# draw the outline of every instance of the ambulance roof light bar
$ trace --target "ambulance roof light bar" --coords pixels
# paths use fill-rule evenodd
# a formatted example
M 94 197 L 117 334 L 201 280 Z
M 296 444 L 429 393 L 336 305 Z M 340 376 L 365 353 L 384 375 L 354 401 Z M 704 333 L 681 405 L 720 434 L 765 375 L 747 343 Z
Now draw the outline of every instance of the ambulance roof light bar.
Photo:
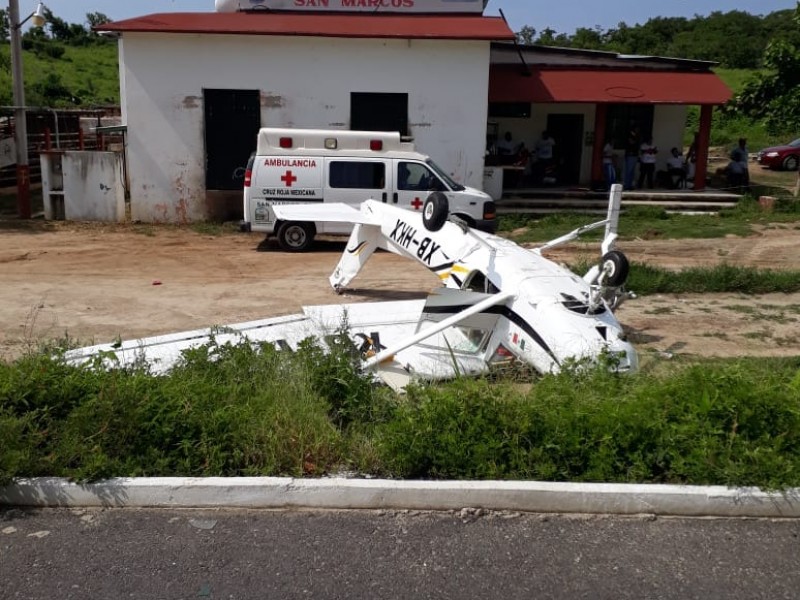
M 280 148 L 288 149 L 293 147 L 293 139 L 290 137 L 281 137 L 279 140 L 279 144 Z
M 374 139 L 370 140 L 370 150 L 373 151 L 379 151 L 383 150 L 383 141 L 378 139 Z

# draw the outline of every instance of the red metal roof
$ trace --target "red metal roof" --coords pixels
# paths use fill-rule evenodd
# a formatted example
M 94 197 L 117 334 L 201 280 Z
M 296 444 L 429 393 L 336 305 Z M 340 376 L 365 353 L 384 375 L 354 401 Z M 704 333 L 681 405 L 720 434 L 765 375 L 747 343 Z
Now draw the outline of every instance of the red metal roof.
M 98 28 L 103 31 L 120 32 L 145 32 L 201 34 L 276 35 L 355 38 L 450 39 L 455 40 L 514 40 L 514 34 L 502 18 L 473 15 L 425 15 L 321 14 L 277 13 L 210 13 L 171 13 L 153 14 L 105 24 Z
M 513 68 L 503 67 L 492 67 L 490 74 L 489 96 L 490 102 L 541 102 L 612 103 L 646 103 L 720 105 L 730 99 L 731 91 L 714 72 L 647 71 L 621 70 L 532 70 L 531 76 L 523 76 L 521 65 Z

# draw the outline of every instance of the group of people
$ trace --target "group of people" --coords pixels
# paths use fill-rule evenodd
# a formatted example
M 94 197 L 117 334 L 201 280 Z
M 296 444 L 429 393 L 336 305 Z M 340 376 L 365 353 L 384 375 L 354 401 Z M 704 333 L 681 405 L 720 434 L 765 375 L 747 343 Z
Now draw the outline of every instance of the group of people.
M 642 136 L 640 127 L 633 125 L 629 131 L 625 145 L 622 177 L 623 189 L 629 191 L 634 189 L 634 183 L 638 167 L 638 177 L 636 188 L 643 189 L 646 183 L 648 189 L 653 189 L 655 185 L 676 189 L 685 183 L 688 178 L 692 176 L 695 143 L 690 149 L 689 153 L 685 158 L 677 147 L 672 147 L 666 160 L 667 170 L 656 172 L 657 157 L 659 150 L 650 135 Z M 612 184 L 617 182 L 616 157 L 613 146 L 609 139 L 603 149 L 603 162 L 604 180 L 608 190 Z
M 650 134 L 643 135 L 640 126 L 633 124 L 628 133 L 624 148 L 621 177 L 618 176 L 617 157 L 611 139 L 604 144 L 602 158 L 604 181 L 606 188 L 621 180 L 624 190 L 664 187 L 671 189 L 676 189 L 683 186 L 694 177 L 698 138 L 697 133 L 685 157 L 677 147 L 672 147 L 666 161 L 666 170 L 655 171 L 659 150 Z M 545 130 L 530 150 L 524 142 L 516 143 L 509 131 L 491 147 L 491 151 L 498 156 L 500 164 L 523 167 L 523 180 L 538 184 L 555 182 L 555 153 L 556 143 L 549 131 Z M 736 148 L 730 153 L 730 161 L 723 171 L 731 187 L 738 188 L 749 186 L 748 154 L 745 138 L 740 138 Z
M 513 139 L 511 132 L 506 132 L 501 140 L 498 140 L 494 146 L 494 150 L 499 158 L 500 163 L 522 167 L 523 179 L 536 183 L 548 183 L 547 179 L 553 177 L 553 173 L 556 143 L 549 131 L 544 130 L 540 138 L 536 140 L 532 148 L 528 148 L 524 142 L 516 143 Z

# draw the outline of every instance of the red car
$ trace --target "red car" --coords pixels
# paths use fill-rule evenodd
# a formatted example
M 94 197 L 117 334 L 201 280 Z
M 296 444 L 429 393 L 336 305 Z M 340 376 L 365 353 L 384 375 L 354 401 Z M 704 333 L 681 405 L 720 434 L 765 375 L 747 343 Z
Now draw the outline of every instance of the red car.
M 772 169 L 782 169 L 792 171 L 797 170 L 800 163 L 800 138 L 785 145 L 766 148 L 762 150 L 758 153 L 758 161 L 760 165 L 768 167 Z

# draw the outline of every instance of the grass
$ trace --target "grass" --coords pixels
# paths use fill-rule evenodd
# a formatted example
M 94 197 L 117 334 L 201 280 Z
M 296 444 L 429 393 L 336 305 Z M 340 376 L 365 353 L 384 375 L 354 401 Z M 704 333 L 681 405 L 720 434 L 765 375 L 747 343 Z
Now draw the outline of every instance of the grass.
M 740 293 L 749 295 L 773 293 L 792 293 L 800 291 L 800 271 L 771 270 L 725 264 L 708 267 L 696 267 L 674 271 L 642 263 L 633 263 L 630 272 L 626 286 L 640 295 L 691 293 Z M 587 265 L 580 265 L 575 268 L 576 272 L 585 272 Z
M 785 196 L 779 197 L 774 211 L 768 212 L 761 209 L 755 196 L 750 195 L 742 198 L 734 208 L 723 209 L 717 214 L 690 215 L 670 213 L 658 206 L 635 206 L 623 209 L 619 224 L 620 239 L 703 239 L 736 236 L 745 237 L 752 234 L 756 225 L 792 224 L 800 222 L 800 202 Z M 498 230 L 500 234 L 518 243 L 539 243 L 553 239 L 592 220 L 601 220 L 583 214 L 566 212 L 543 216 L 529 215 L 499 215 Z M 602 239 L 603 229 L 597 229 L 582 236 L 580 240 L 589 241 Z
M 800 359 L 720 361 L 686 364 L 676 360 L 633 376 L 616 376 L 604 368 L 570 367 L 560 374 L 541 377 L 531 386 L 519 386 L 514 379 L 463 379 L 445 384 L 412 386 L 403 398 L 359 375 L 347 342 L 343 338 L 330 354 L 309 343 L 296 353 L 277 352 L 270 346 L 207 346 L 187 353 L 183 362 L 168 376 L 152 377 L 144 364 L 120 371 L 67 365 L 59 354 L 35 353 L 0 367 L 0 481 L 23 476 L 61 476 L 82 479 L 116 476 L 192 476 L 277 475 L 311 476 L 348 471 L 377 476 L 412 478 L 511 479 L 746 485 L 777 488 L 800 485 Z

